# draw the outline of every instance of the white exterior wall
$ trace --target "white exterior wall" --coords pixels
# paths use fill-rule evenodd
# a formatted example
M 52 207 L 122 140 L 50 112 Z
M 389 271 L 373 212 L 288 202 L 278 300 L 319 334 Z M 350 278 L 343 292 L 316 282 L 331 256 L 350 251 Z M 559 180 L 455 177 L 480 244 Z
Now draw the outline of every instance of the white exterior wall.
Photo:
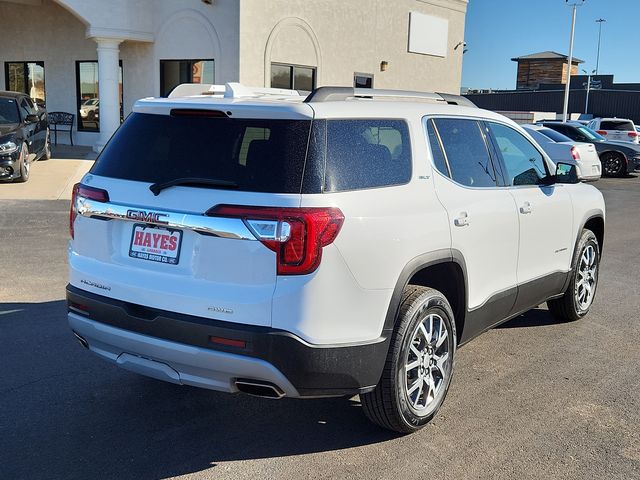
M 215 59 L 215 82 L 237 81 L 239 74 L 238 32 L 239 16 L 237 0 L 216 0 L 212 6 L 197 0 L 18 0 L 0 1 L 0 18 L 4 27 L 0 31 L 0 90 L 5 89 L 5 76 L 4 61 L 43 61 L 45 65 L 45 79 L 47 110 L 68 112 L 77 115 L 76 60 L 98 60 L 97 43 L 91 38 L 112 38 L 121 40 L 119 57 L 123 65 L 123 100 L 125 116 L 129 113 L 134 102 L 140 98 L 160 95 L 160 59 Z M 77 123 L 74 127 L 74 144 L 95 145 L 99 138 L 99 132 L 77 132 Z M 34 19 L 38 19 L 34 35 L 24 35 L 24 29 L 10 28 L 5 26 L 30 25 Z M 59 143 L 68 143 L 68 134 L 60 134 Z
M 454 49 L 456 45 L 463 41 L 467 0 L 353 0 L 326 0 L 313 2 L 306 0 L 239 0 L 241 5 L 240 14 L 240 82 L 252 85 L 270 86 L 270 66 L 271 62 L 317 66 L 317 85 L 352 86 L 354 73 L 374 74 L 374 87 L 440 91 L 457 94 L 460 90 L 463 48 Z M 446 58 L 408 52 L 409 36 L 409 14 L 413 11 L 444 19 L 448 22 Z M 381 72 L 381 61 L 389 61 L 388 70 Z
M 123 65 L 123 92 L 125 117 L 137 99 L 160 94 L 160 60 L 215 59 L 215 83 L 238 81 L 253 86 L 269 86 L 271 62 L 317 67 L 317 85 L 353 85 L 353 73 L 373 74 L 375 88 L 397 88 L 458 93 L 460 85 L 463 48 L 454 48 L 464 37 L 465 14 L 468 0 L 394 0 L 391 7 L 389 0 L 214 0 L 211 5 L 195 0 L 0 0 L 0 90 L 5 88 L 4 61 L 44 61 L 45 67 L 46 98 L 48 111 L 66 111 L 77 115 L 76 60 L 98 60 L 97 48 L 99 39 L 119 41 L 119 57 Z M 446 20 L 448 27 L 445 57 L 409 53 L 409 16 L 412 10 Z M 100 145 L 98 132 L 76 132 L 73 137 L 77 144 Z M 389 62 L 388 71 L 380 72 L 381 61 Z M 58 138 L 63 143 L 69 140 L 64 133 Z M 116 117 L 114 111 L 100 119 Z M 27 29 L 18 26 L 32 26 L 35 18 L 36 27 Z M 109 126 L 111 132 L 118 124 Z

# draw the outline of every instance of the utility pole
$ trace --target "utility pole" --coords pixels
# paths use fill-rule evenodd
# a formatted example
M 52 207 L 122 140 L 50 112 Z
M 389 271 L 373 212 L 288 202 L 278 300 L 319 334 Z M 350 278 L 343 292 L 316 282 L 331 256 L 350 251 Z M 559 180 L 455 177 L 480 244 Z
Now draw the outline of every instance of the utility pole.
M 598 47 L 597 48 L 597 59 L 596 63 L 595 74 L 598 75 L 599 67 L 600 50 L 601 42 L 602 28 L 602 24 L 606 22 L 606 20 L 602 18 L 599 19 L 595 22 L 599 24 L 599 26 Z
M 572 20 L 570 38 L 570 42 L 568 62 L 568 68 L 567 77 L 564 100 L 563 115 L 563 122 L 566 122 L 568 118 L 568 110 L 570 89 L 572 65 L 573 61 L 573 51 L 575 27 L 577 8 L 580 5 L 584 4 L 584 0 L 575 0 L 569 4 L 569 0 L 565 0 L 566 4 L 572 6 Z

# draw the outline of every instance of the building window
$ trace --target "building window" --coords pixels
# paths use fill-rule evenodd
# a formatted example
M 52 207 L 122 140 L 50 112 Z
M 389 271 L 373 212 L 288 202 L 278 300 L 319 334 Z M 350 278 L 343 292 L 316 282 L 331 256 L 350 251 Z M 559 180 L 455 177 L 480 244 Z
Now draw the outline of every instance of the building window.
M 76 61 L 76 68 L 77 111 L 78 125 L 78 131 L 99 132 L 99 108 L 100 104 L 99 95 L 98 61 Z M 122 61 L 120 61 L 119 72 L 119 89 L 120 109 L 121 123 L 123 120 L 123 76 Z
M 354 76 L 354 88 L 373 88 L 373 75 L 367 74 L 356 73 Z
M 316 85 L 316 67 L 311 67 L 271 63 L 271 88 L 277 88 L 290 89 L 309 92 L 315 89 Z
M 39 105 L 44 107 L 45 103 L 45 85 L 44 62 L 5 62 L 5 85 L 6 90 L 24 93 L 28 95 Z
M 214 84 L 214 59 L 206 60 L 160 60 L 160 96 L 167 97 L 176 86 L 185 83 Z

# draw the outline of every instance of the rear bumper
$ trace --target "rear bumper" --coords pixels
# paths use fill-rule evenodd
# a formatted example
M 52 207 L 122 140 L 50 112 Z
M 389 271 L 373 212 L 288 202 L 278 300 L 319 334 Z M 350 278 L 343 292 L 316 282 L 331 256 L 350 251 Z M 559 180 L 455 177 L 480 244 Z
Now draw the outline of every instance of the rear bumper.
M 390 339 L 382 337 L 371 343 L 324 346 L 310 345 L 291 333 L 266 327 L 251 326 L 213 320 L 153 309 L 93 294 L 67 285 L 68 316 L 71 329 L 83 338 L 92 352 L 124 368 L 162 380 L 228 392 L 236 392 L 235 380 L 240 378 L 273 383 L 289 397 L 315 397 L 351 395 L 370 391 L 378 383 L 386 358 Z M 212 343 L 210 337 L 240 341 L 244 346 L 225 346 Z

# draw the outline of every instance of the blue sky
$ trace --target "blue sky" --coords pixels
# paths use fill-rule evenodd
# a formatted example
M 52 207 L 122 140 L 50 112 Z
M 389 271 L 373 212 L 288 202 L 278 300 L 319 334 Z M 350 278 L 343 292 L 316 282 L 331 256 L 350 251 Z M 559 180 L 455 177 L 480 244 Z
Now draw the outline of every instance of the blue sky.
M 474 88 L 515 88 L 516 74 L 516 63 L 509 60 L 514 57 L 549 50 L 568 55 L 571 17 L 571 8 L 562 0 L 469 0 L 465 35 L 468 51 L 464 56 L 462 86 Z M 640 45 L 638 33 L 640 29 L 640 0 L 587 0 L 578 8 L 574 49 L 574 56 L 587 62 L 580 67 L 590 71 L 595 69 L 598 37 L 598 25 L 595 20 L 603 17 L 608 21 L 603 24 L 599 74 L 615 74 L 615 82 L 640 82 Z

